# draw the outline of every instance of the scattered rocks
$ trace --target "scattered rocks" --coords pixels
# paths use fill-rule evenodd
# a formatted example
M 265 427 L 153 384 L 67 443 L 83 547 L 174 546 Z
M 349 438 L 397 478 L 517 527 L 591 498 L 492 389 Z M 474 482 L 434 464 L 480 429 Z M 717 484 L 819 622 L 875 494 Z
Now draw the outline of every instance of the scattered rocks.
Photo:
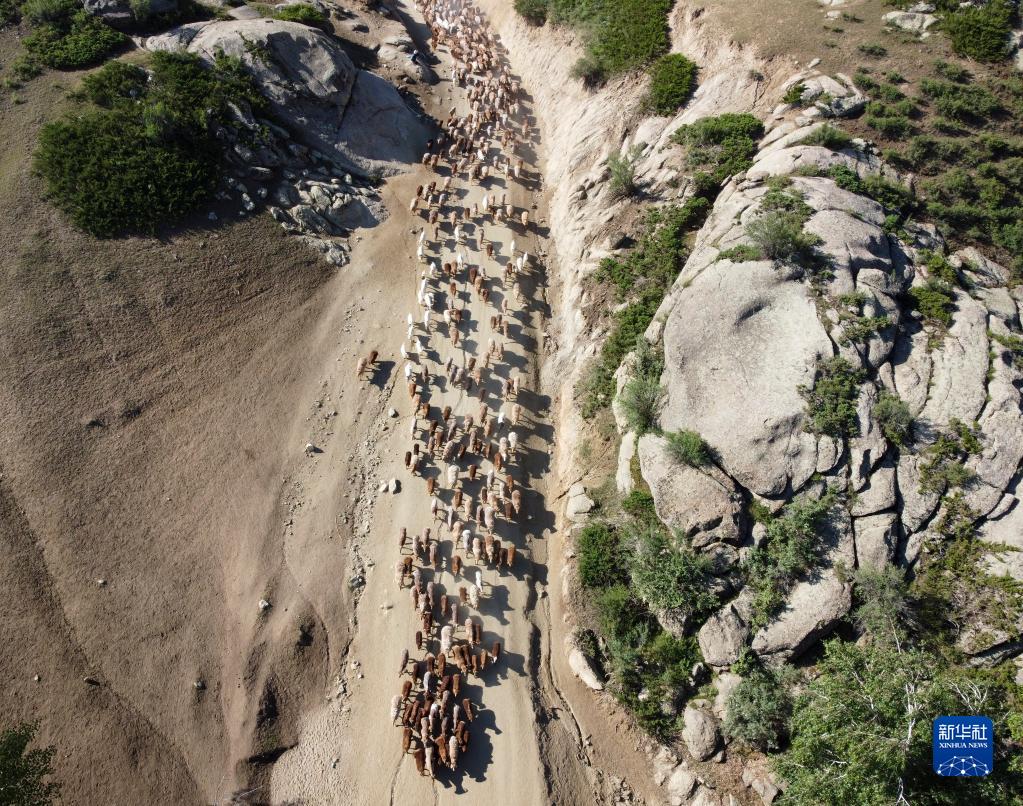
M 939 21 L 935 14 L 912 11 L 892 11 L 883 15 L 882 19 L 885 24 L 913 33 L 925 36 L 928 30 Z
M 568 501 L 566 509 L 566 516 L 570 519 L 576 521 L 582 520 L 589 513 L 595 508 L 595 502 L 587 496 L 585 487 L 580 483 L 575 483 L 570 488 L 568 494 Z

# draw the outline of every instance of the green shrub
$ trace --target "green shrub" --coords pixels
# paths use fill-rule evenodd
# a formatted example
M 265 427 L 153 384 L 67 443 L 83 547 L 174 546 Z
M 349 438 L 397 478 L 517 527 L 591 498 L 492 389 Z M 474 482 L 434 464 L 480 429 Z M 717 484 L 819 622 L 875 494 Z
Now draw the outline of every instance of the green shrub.
M 749 244 L 739 244 L 739 245 L 720 251 L 716 260 L 729 260 L 736 263 L 755 261 L 764 259 L 763 253 L 758 246 Z
M 907 137 L 913 132 L 913 125 L 907 116 L 895 114 L 881 114 L 875 111 L 867 113 L 864 118 L 865 124 L 876 130 L 881 135 L 889 139 L 899 140 Z
M 847 133 L 840 129 L 829 124 L 825 124 L 812 132 L 803 139 L 802 143 L 808 145 L 816 145 L 825 147 L 835 151 L 839 151 L 852 147 L 852 139 Z
M 758 667 L 744 678 L 729 695 L 727 703 L 727 715 L 723 725 L 724 734 L 760 752 L 776 751 L 780 749 L 787 734 L 787 725 L 792 709 L 792 700 L 785 685 L 779 677 L 779 672 L 762 667 Z
M 749 168 L 756 153 L 758 140 L 763 134 L 763 125 L 756 117 L 745 113 L 728 113 L 715 117 L 704 118 L 693 123 L 679 127 L 672 136 L 672 140 L 687 149 L 686 161 L 688 166 L 705 174 L 704 186 L 715 192 L 724 180 Z
M 940 114 L 955 121 L 964 122 L 982 123 L 989 117 L 1001 111 L 1001 104 L 996 96 L 983 87 L 925 78 L 920 83 L 921 92 L 929 99 Z
M 121 103 L 139 98 L 145 94 L 148 78 L 146 71 L 139 66 L 120 61 L 113 61 L 106 64 L 99 70 L 83 78 L 82 87 L 85 97 L 97 105 L 109 109 Z
M 807 263 L 812 259 L 814 247 L 821 241 L 818 237 L 803 231 L 805 216 L 795 212 L 782 210 L 762 210 L 759 214 L 748 222 L 745 228 L 745 234 L 759 249 L 765 258 L 781 263 Z
M 327 19 L 323 13 L 315 7 L 304 3 L 293 3 L 280 8 L 275 8 L 273 12 L 273 18 L 303 24 L 313 28 L 327 29 Z
M 924 454 L 924 460 L 920 465 L 920 493 L 943 493 L 952 488 L 959 488 L 968 485 L 976 475 L 963 464 L 970 455 L 980 454 L 982 447 L 979 437 L 979 431 L 971 428 L 954 417 L 949 423 L 947 432 L 941 433 L 933 444 L 928 447 Z
M 676 432 L 666 433 L 665 437 L 667 441 L 667 452 L 674 461 L 694 467 L 703 467 L 710 463 L 711 459 L 710 450 L 700 435 L 693 431 L 681 430 Z
M 861 67 L 854 74 L 852 80 L 854 85 L 863 92 L 871 95 L 878 90 L 880 86 L 879 82 L 870 75 L 869 71 Z
M 909 297 L 914 308 L 919 311 L 926 323 L 943 329 L 949 327 L 952 322 L 952 312 L 955 308 L 953 291 L 946 283 L 932 278 L 922 286 L 912 287 L 909 291 Z
M 682 54 L 672 53 L 659 57 L 650 68 L 651 79 L 647 102 L 647 106 L 660 115 L 669 116 L 673 115 L 686 103 L 695 87 L 697 71 L 697 66 Z
M 138 74 L 128 67 L 109 67 L 85 83 L 85 93 L 110 106 L 92 109 L 44 126 L 33 163 L 45 180 L 48 194 L 55 205 L 69 214 L 74 224 L 95 235 L 103 237 L 130 231 L 152 231 L 157 223 L 184 215 L 212 192 L 220 175 L 220 144 L 210 128 L 214 121 L 225 122 L 227 102 L 247 102 L 260 110 L 264 102 L 239 61 L 220 57 L 213 68 L 205 68 L 196 55 L 157 52 L 152 55 L 153 76 L 136 102 L 129 99 L 131 91 L 139 87 Z
M 57 750 L 52 746 L 29 749 L 35 738 L 38 727 L 36 723 L 22 723 L 0 731 L 0 798 L 0 802 L 14 806 L 50 806 L 60 795 L 60 784 L 48 779 L 53 775 L 52 762 Z
M 583 585 L 589 588 L 605 588 L 627 581 L 625 556 L 617 533 L 610 525 L 600 522 L 594 522 L 586 525 L 577 539 L 577 553 L 580 578 Z
M 621 506 L 623 511 L 642 522 L 651 525 L 659 524 L 653 497 L 647 489 L 633 489 L 622 501 Z
M 619 403 L 629 428 L 640 434 L 645 433 L 656 425 L 656 420 L 663 397 L 663 391 L 657 378 L 635 377 L 626 382 L 619 398 Z
M 38 62 L 29 54 L 21 54 L 11 62 L 11 71 L 15 79 L 22 82 L 30 80 L 41 74 L 42 69 Z
M 784 602 L 789 591 L 795 583 L 816 561 L 822 544 L 818 531 L 826 522 L 828 514 L 835 502 L 835 494 L 830 490 L 819 499 L 804 498 L 788 504 L 783 511 L 766 522 L 767 536 L 764 544 L 751 550 L 742 565 L 746 582 L 753 592 L 752 626 L 757 628 L 765 625 Z
M 47 23 L 64 23 L 81 7 L 73 0 L 26 0 L 21 6 L 21 13 L 25 20 L 34 25 L 41 25 Z
M 818 363 L 815 380 L 812 387 L 801 386 L 798 390 L 806 401 L 807 430 L 836 438 L 852 437 L 859 435 L 859 426 L 856 408 L 860 385 L 864 378 L 863 370 L 853 367 L 844 357 L 836 356 Z
M 635 179 L 635 166 L 642 152 L 642 146 L 636 145 L 625 154 L 613 153 L 608 157 L 608 166 L 610 173 L 610 183 L 609 187 L 613 198 L 620 198 L 632 195 L 637 189 Z
M 881 204 L 886 213 L 897 216 L 901 222 L 916 210 L 916 203 L 912 192 L 903 185 L 874 174 L 865 174 L 862 178 L 853 170 L 844 165 L 837 165 L 829 168 L 827 174 L 840 188 L 868 197 Z
M 885 390 L 880 393 L 871 413 L 878 422 L 882 432 L 889 441 L 898 446 L 904 446 L 909 442 L 913 424 L 913 417 L 907 404 L 895 393 Z
M 710 562 L 706 556 L 695 551 L 687 545 L 675 545 L 660 528 L 645 528 L 636 535 L 630 567 L 635 590 L 655 611 L 668 610 L 680 611 L 684 616 L 697 620 L 713 611 L 717 604 L 717 597 L 709 591 L 706 578 Z
M 1007 0 L 990 0 L 984 6 L 966 6 L 946 15 L 943 21 L 943 26 L 949 37 L 956 53 L 982 62 L 1001 62 L 1008 56 L 1014 8 Z
M 802 101 L 802 96 L 805 90 L 805 86 L 801 83 L 798 82 L 788 87 L 782 97 L 782 104 L 799 105 Z
M 41 63 L 51 68 L 67 70 L 81 69 L 100 63 L 111 53 L 129 41 L 125 35 L 112 29 L 96 17 L 83 10 L 78 10 L 61 19 L 42 23 L 23 39 L 25 50 Z
M 618 584 L 604 589 L 599 593 L 596 604 L 599 616 L 601 632 L 607 636 L 620 639 L 628 636 L 634 629 L 645 621 L 646 613 L 641 607 L 637 607 L 629 588 L 622 584 Z
M 21 20 L 22 16 L 21 6 L 17 0 L 0 0 L 0 29 L 16 24 Z
M 546 23 L 548 14 L 548 5 L 547 0 L 515 0 L 514 7 L 517 13 L 521 16 L 529 23 L 536 26 L 541 26 Z
M 936 60 L 934 64 L 935 72 L 940 76 L 950 81 L 958 83 L 966 83 L 970 81 L 971 75 L 969 71 L 959 65 L 940 60 Z
M 881 45 L 876 43 L 867 43 L 859 45 L 857 49 L 862 53 L 871 57 L 880 58 L 887 55 L 887 49 Z

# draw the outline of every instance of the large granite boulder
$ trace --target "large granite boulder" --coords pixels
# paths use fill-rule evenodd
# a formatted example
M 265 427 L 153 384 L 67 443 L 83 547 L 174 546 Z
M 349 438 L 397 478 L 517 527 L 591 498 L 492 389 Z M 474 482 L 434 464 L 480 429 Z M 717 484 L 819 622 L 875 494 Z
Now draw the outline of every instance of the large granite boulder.
M 724 469 L 738 482 L 759 495 L 776 497 L 802 486 L 818 468 L 818 453 L 825 453 L 834 460 L 834 445 L 818 446 L 818 439 L 803 430 L 804 402 L 797 387 L 812 384 L 818 359 L 833 355 L 831 340 L 818 319 L 814 302 L 805 284 L 787 276 L 767 261 L 738 263 L 720 261 L 707 266 L 678 297 L 664 327 L 667 398 L 660 420 L 664 430 L 690 429 L 697 432 L 717 451 Z
M 650 433 L 640 438 L 638 445 L 641 472 L 651 491 L 658 516 L 666 525 L 681 532 L 697 547 L 706 546 L 717 541 L 738 542 L 740 538 L 739 523 L 741 499 L 730 480 L 721 473 L 714 474 L 676 462 L 668 454 L 665 439 Z
M 689 705 L 684 710 L 682 737 L 691 754 L 699 761 L 705 761 L 714 754 L 720 741 L 720 734 L 716 719 L 709 709 Z
M 298 23 L 269 19 L 245 19 L 189 24 L 146 40 L 147 50 L 186 50 L 211 63 L 221 51 L 242 61 L 269 102 L 273 116 L 284 123 L 298 139 L 347 168 L 364 172 L 377 171 L 388 173 L 416 160 L 428 135 L 424 126 L 389 83 L 370 73 L 357 69 L 337 41 L 320 31 Z

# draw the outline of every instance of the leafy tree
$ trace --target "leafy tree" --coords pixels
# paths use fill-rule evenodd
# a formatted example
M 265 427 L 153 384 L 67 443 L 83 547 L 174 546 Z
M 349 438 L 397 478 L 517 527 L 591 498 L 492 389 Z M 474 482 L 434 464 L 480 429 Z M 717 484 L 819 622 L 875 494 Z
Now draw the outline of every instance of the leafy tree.
M 51 764 L 56 749 L 52 747 L 28 749 L 36 734 L 37 724 L 28 723 L 0 732 L 0 806 L 49 806 L 58 795 L 60 786 L 57 782 L 45 780 L 53 774 Z
M 914 618 L 908 595 L 908 587 L 904 573 L 900 567 L 889 565 L 879 569 L 866 567 L 858 569 L 853 578 L 858 605 L 854 613 L 854 620 L 860 629 L 873 635 L 883 635 L 892 638 L 902 635 L 906 627 Z

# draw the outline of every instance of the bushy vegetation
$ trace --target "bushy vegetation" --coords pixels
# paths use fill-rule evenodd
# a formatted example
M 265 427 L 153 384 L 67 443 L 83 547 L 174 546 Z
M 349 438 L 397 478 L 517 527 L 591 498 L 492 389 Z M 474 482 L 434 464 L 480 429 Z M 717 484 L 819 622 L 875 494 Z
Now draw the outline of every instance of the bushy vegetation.
M 741 244 L 722 250 L 718 253 L 717 260 L 729 260 L 736 263 L 755 261 L 763 259 L 762 251 L 758 246 L 751 244 Z
M 920 83 L 920 88 L 923 94 L 940 114 L 949 119 L 962 123 L 981 124 L 989 117 L 1002 110 L 1001 102 L 993 93 L 981 86 L 925 78 Z
M 933 444 L 928 447 L 924 455 L 924 460 L 920 465 L 920 493 L 945 493 L 948 489 L 961 487 L 970 483 L 975 475 L 963 464 L 969 456 L 980 453 L 982 449 L 979 429 L 972 428 L 954 417 L 949 423 L 947 432 L 941 433 Z
M 645 332 L 664 296 L 684 264 L 689 252 L 685 239 L 686 234 L 701 224 L 710 206 L 705 198 L 692 198 L 683 205 L 654 209 L 647 214 L 637 246 L 623 258 L 606 258 L 601 264 L 595 276 L 595 281 L 613 286 L 620 299 L 628 300 L 628 304 L 614 314 L 610 332 L 602 346 L 600 355 L 578 390 L 583 396 L 582 411 L 588 417 L 601 408 L 610 404 L 615 390 L 614 374 L 625 355 L 636 346 L 637 340 Z M 655 368 L 652 364 L 649 368 L 651 376 Z
M 796 582 L 817 560 L 822 542 L 819 532 L 825 523 L 829 511 L 835 503 L 835 494 L 830 490 L 819 499 L 806 498 L 792 502 L 777 516 L 767 522 L 767 538 L 764 544 L 751 550 L 743 564 L 746 585 L 753 591 L 752 620 L 754 628 L 764 626 L 783 604 L 788 593 Z
M 860 386 L 865 376 L 863 370 L 854 367 L 843 357 L 835 356 L 819 363 L 812 387 L 800 386 L 799 391 L 806 402 L 806 428 L 811 432 L 841 439 L 856 436 L 860 433 L 856 407 Z
M 652 527 L 637 531 L 630 567 L 633 583 L 639 595 L 656 611 L 673 610 L 688 619 L 698 620 L 709 614 L 717 603 L 717 598 L 707 589 L 706 576 L 709 569 L 709 557 L 694 551 L 683 539 L 670 539 L 661 528 Z
M 305 3 L 293 3 L 273 10 L 273 17 L 276 19 L 300 23 L 315 28 L 325 29 L 327 25 L 327 20 L 324 14 L 317 8 Z
M 912 287 L 908 293 L 912 305 L 922 316 L 925 323 L 943 330 L 952 324 L 952 313 L 955 309 L 953 289 L 945 282 L 931 277 L 924 285 Z
M 733 672 L 741 675 L 743 679 L 729 696 L 727 704 L 727 715 L 722 727 L 726 735 L 757 751 L 764 752 L 773 752 L 781 749 L 787 736 L 788 723 L 792 710 L 792 700 L 789 690 L 793 677 L 784 667 L 777 669 L 769 668 L 758 662 L 752 652 L 746 650 L 739 662 L 733 665 Z
M 0 731 L 0 803 L 12 806 L 50 806 L 59 795 L 60 785 L 50 778 L 53 774 L 52 761 L 56 751 L 53 746 L 29 749 L 37 733 L 37 724 L 26 723 Z
M 746 235 L 758 249 L 761 257 L 780 263 L 791 263 L 800 264 L 812 260 L 813 248 L 821 241 L 817 236 L 804 232 L 803 228 L 805 221 L 804 217 L 793 211 L 773 209 L 762 210 L 761 213 L 749 221 L 745 229 Z
M 663 391 L 660 385 L 659 375 L 638 374 L 627 381 L 620 394 L 619 401 L 623 414 L 629 428 L 641 435 L 655 427 L 657 417 L 663 398 Z
M 880 58 L 887 55 L 887 49 L 883 46 L 877 43 L 868 43 L 864 44 L 858 45 L 857 49 L 864 54 L 876 58 Z
M 697 72 L 697 66 L 682 54 L 670 53 L 659 57 L 652 65 L 650 71 L 650 86 L 647 101 L 647 106 L 659 115 L 670 116 L 675 114 L 687 101 L 695 88 Z
M 635 166 L 642 152 L 642 145 L 636 145 L 624 153 L 612 153 L 608 159 L 608 168 L 610 172 L 610 178 L 609 187 L 612 197 L 616 199 L 633 195 L 637 189 L 635 177 Z
M 983 5 L 977 6 L 966 5 L 945 16 L 943 25 L 957 54 L 983 62 L 1001 62 L 1008 56 L 1013 17 L 1015 13 L 1014 7 L 1006 0 L 990 0 Z
M 97 17 L 88 13 L 74 0 L 34 0 L 23 9 L 26 16 L 36 27 L 22 40 L 26 51 L 41 64 L 53 68 L 67 70 L 80 69 L 98 64 L 128 41 L 125 35 L 109 27 Z
M 677 730 L 676 711 L 692 691 L 691 670 L 700 657 L 694 637 L 677 638 L 662 630 L 651 609 L 674 605 L 689 613 L 705 612 L 710 605 L 701 576 L 702 562 L 687 546 L 678 546 L 663 534 L 663 527 L 642 508 L 641 515 L 616 528 L 602 523 L 590 524 L 580 537 L 580 572 L 585 555 L 587 589 L 592 591 L 600 640 L 590 642 L 593 659 L 611 674 L 610 691 L 633 712 L 642 726 L 663 741 L 672 737 Z
M 21 7 L 17 0 L 0 0 L 0 29 L 19 22 L 22 16 Z
M 763 136 L 763 124 L 754 116 L 743 113 L 727 113 L 716 117 L 705 118 L 690 124 L 679 127 L 672 136 L 672 140 L 687 149 L 686 160 L 688 167 L 694 171 L 694 182 L 704 195 L 714 196 L 724 180 L 749 168 L 756 153 L 758 140 Z
M 548 15 L 548 4 L 547 0 L 515 0 L 514 5 L 516 12 L 532 25 L 541 26 L 546 23 Z
M 872 409 L 873 416 L 877 421 L 885 437 L 893 444 L 899 446 L 904 446 L 908 444 L 911 438 L 913 423 L 913 417 L 907 404 L 897 394 L 883 389 Z
M 710 463 L 711 459 L 710 450 L 701 436 L 693 431 L 682 430 L 664 434 L 667 441 L 667 450 L 670 457 L 676 462 L 694 467 L 702 467 Z
M 886 229 L 894 229 L 904 223 L 918 207 L 911 191 L 903 185 L 874 174 L 866 174 L 861 177 L 852 169 L 844 165 L 834 165 L 828 169 L 827 174 L 840 188 L 871 198 L 883 207 L 889 220 L 886 224 Z
M 802 140 L 802 144 L 822 146 L 835 151 L 840 151 L 852 147 L 852 138 L 844 131 L 830 124 L 824 124 L 809 134 Z
M 239 61 L 221 56 L 212 68 L 205 67 L 195 55 L 157 52 L 152 55 L 152 78 L 144 85 L 135 69 L 112 62 L 85 83 L 84 92 L 97 106 L 43 127 L 34 167 L 44 178 L 53 203 L 69 214 L 75 225 L 103 238 L 128 231 L 151 231 L 159 223 L 179 217 L 196 206 L 212 192 L 219 178 L 221 147 L 213 134 L 213 124 L 226 121 L 228 102 L 246 103 L 259 110 L 264 102 Z
M 797 105 L 802 103 L 802 96 L 805 90 L 805 86 L 801 83 L 798 82 L 788 87 L 782 97 L 783 104 Z
M 582 584 L 587 588 L 602 589 L 627 581 L 626 553 L 621 544 L 618 531 L 609 524 L 602 522 L 594 522 L 587 525 L 580 534 L 577 540 L 578 567 Z
M 617 74 L 649 64 L 659 56 L 668 51 L 670 45 L 667 16 L 672 6 L 671 0 L 548 0 L 545 11 L 541 12 L 538 3 L 516 4 L 517 10 L 535 24 L 542 16 L 553 23 L 568 25 L 582 31 L 585 43 L 585 53 L 575 67 L 574 74 L 590 85 L 598 85 Z

